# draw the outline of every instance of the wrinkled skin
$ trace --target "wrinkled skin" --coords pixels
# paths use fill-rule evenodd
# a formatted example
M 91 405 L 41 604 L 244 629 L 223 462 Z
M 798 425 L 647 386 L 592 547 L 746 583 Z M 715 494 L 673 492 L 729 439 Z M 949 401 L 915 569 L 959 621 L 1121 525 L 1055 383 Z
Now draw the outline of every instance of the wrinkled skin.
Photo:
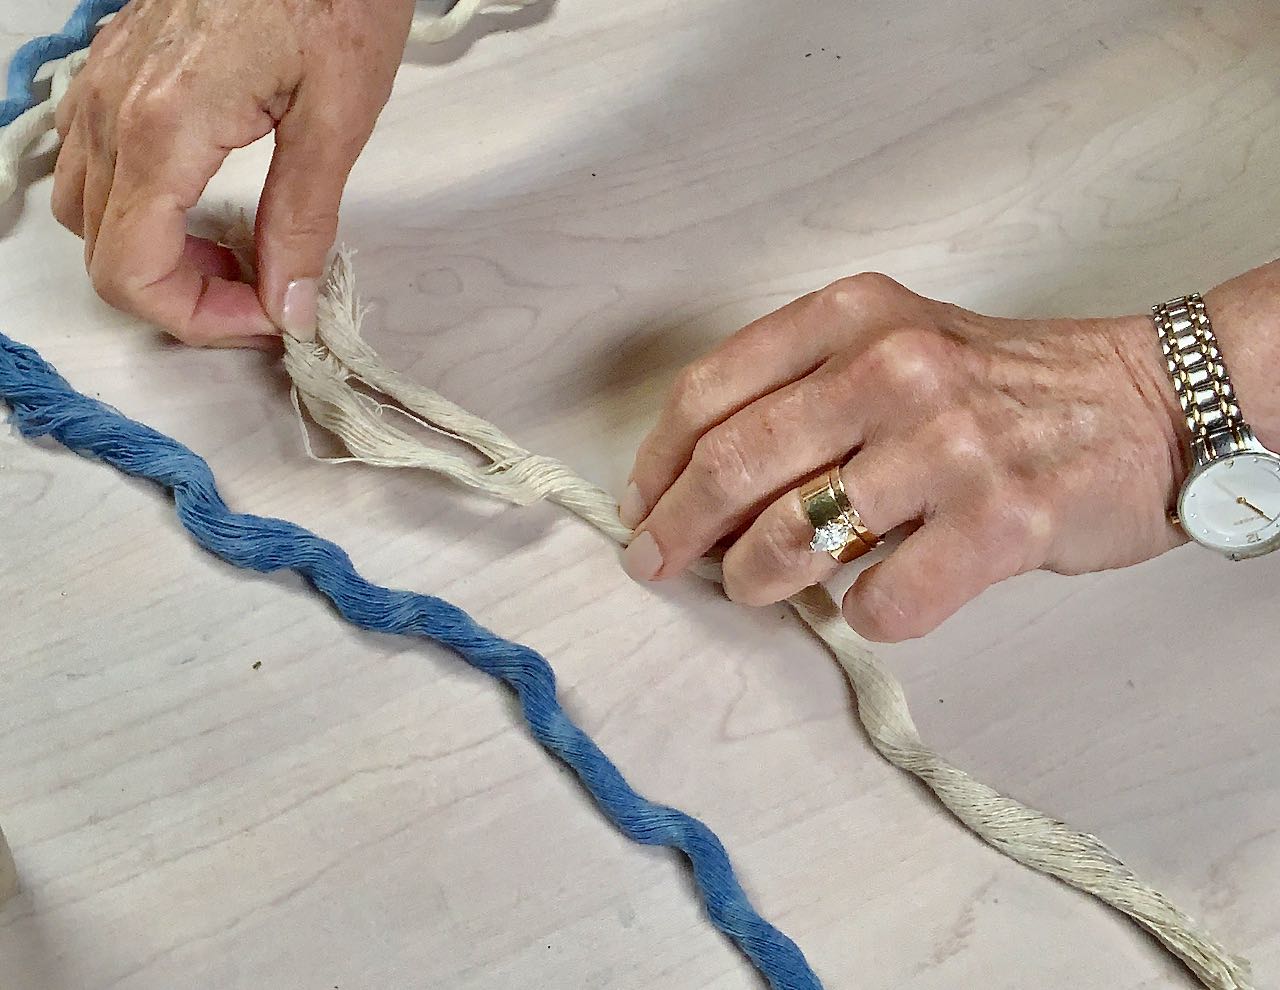
M 677 381 L 658 424 L 640 447 L 622 517 L 641 531 L 623 558 L 629 573 L 639 580 L 670 578 L 717 544 L 726 544 L 724 583 L 730 597 L 755 606 L 775 602 L 833 574 L 838 565 L 828 554 L 809 551 L 812 528 L 801 506 L 797 487 L 837 463 L 851 500 L 868 527 L 879 534 L 902 529 L 909 535 L 885 559 L 862 572 L 843 601 L 851 626 L 872 640 L 895 641 L 924 635 L 987 587 L 1010 576 L 1041 568 L 1072 574 L 1134 564 L 1186 541 L 1168 515 L 1187 469 L 1185 433 L 1149 316 L 1096 320 L 1011 320 L 990 318 L 920 297 L 882 275 L 862 275 L 843 280 L 757 321 L 687 368 Z M 1275 358 L 1280 274 L 1273 264 L 1211 294 L 1208 302 L 1245 411 L 1264 441 L 1277 442 L 1275 389 L 1264 371 Z
M 990 318 L 917 296 L 883 276 L 861 275 L 836 283 L 752 324 L 685 370 L 639 454 L 622 516 L 641 533 L 624 554 L 626 570 L 639 580 L 671 578 L 715 545 L 726 546 L 725 581 L 730 597 L 755 605 L 773 602 L 834 573 L 836 562 L 807 548 L 811 534 L 796 489 L 831 465 L 840 465 L 851 499 L 873 531 L 908 534 L 887 558 L 862 572 L 844 599 L 845 616 L 872 640 L 898 640 L 926 634 L 987 586 L 1037 567 L 1074 573 L 1128 565 L 1154 556 L 1185 540 L 1167 516 L 1187 467 L 1186 436 L 1148 318 L 1018 321 Z M 135 0 L 96 39 L 89 62 L 59 108 L 57 124 L 65 142 L 57 163 L 53 207 L 62 223 L 84 237 L 86 262 L 95 287 L 107 301 L 196 345 L 274 347 L 280 329 L 305 339 L 314 332 L 316 282 L 333 241 L 343 186 L 389 94 L 414 8 L 408 0 Z M 1245 414 L 1263 443 L 1280 448 L 1280 262 L 1241 276 L 1208 294 L 1209 308 Z M 228 152 L 275 131 L 277 147 L 258 211 L 259 283 L 245 286 L 229 253 L 186 234 L 185 217 Z
M 339 202 L 349 173 L 389 95 L 413 13 L 411 0 L 134 0 L 94 39 L 89 60 L 57 110 L 57 127 L 64 140 L 55 171 L 53 211 L 61 223 L 84 238 L 86 265 L 96 290 L 110 304 L 164 328 L 186 343 L 208 346 L 270 346 L 281 328 L 303 337 L 314 333 L 316 284 L 336 235 Z M 231 149 L 246 146 L 274 131 L 276 148 L 259 207 L 257 241 L 260 271 L 257 287 L 238 283 L 233 258 L 211 244 L 186 236 L 186 216 Z

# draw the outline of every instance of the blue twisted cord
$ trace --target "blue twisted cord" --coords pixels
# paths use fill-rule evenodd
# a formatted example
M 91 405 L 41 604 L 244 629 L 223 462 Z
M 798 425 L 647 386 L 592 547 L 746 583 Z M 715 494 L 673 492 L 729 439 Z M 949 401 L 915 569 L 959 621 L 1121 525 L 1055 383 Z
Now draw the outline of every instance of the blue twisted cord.
M 705 824 L 681 811 L 653 803 L 637 794 L 594 742 L 568 716 L 558 702 L 553 671 L 545 659 L 531 648 L 504 640 L 478 625 L 464 610 L 438 598 L 375 586 L 359 575 L 344 550 L 291 522 L 231 512 L 221 498 L 209 465 L 184 445 L 76 391 L 32 349 L 0 334 L 0 399 L 12 408 L 12 419 L 26 438 L 51 436 L 78 454 L 98 459 L 127 474 L 156 482 L 171 494 L 181 523 L 201 547 L 234 566 L 264 573 L 290 569 L 305 578 L 351 623 L 369 631 L 425 638 L 450 648 L 472 666 L 503 682 L 516 693 L 529 729 L 538 742 L 573 770 L 610 821 L 636 843 L 677 848 L 688 858 L 704 907 L 716 927 L 730 937 L 776 990 L 822 990 L 799 948 L 753 909 L 740 885 L 721 842 Z
M 32 88 L 37 73 L 44 64 L 67 56 L 90 45 L 100 20 L 124 7 L 127 0 L 81 0 L 60 33 L 37 37 L 25 43 L 15 53 L 9 67 L 7 79 L 7 97 L 0 104 L 0 126 L 7 125 L 37 102 Z
M 742 889 L 720 840 L 704 823 L 676 809 L 655 804 L 637 794 L 598 747 L 563 711 L 556 694 L 554 673 L 544 658 L 528 647 L 502 640 L 478 625 L 464 611 L 438 598 L 378 587 L 361 578 L 342 549 L 293 523 L 231 512 L 220 497 L 208 463 L 183 445 L 77 392 L 33 350 L 0 334 L 0 399 L 12 407 L 12 419 L 25 437 L 51 436 L 78 453 L 101 460 L 127 474 L 153 481 L 170 491 L 182 524 L 202 547 L 232 565 L 264 573 L 288 569 L 305 577 L 352 624 L 371 631 L 423 637 L 452 649 L 467 662 L 515 690 L 532 735 L 574 771 L 610 821 L 634 842 L 678 849 L 689 859 L 701 900 L 714 925 L 732 939 L 775 990 L 822 990 L 799 947 L 755 912 Z M 9 123 L 36 102 L 31 86 L 41 66 L 88 46 L 101 19 L 122 9 L 128 0 L 81 0 L 61 33 L 32 39 L 16 52 L 8 72 L 8 96 L 0 105 L 0 127 Z

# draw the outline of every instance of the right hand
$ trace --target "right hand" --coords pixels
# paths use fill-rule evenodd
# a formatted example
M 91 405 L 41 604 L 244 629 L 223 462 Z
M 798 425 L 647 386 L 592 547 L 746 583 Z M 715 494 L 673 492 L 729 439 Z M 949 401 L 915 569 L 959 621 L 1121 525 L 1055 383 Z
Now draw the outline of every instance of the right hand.
M 87 62 L 57 109 L 57 128 L 64 141 L 57 160 L 52 206 L 57 220 L 84 239 L 86 266 L 96 290 L 109 304 L 156 324 L 190 345 L 272 347 L 281 330 L 306 340 L 315 334 L 317 288 L 336 235 L 338 211 L 347 177 L 390 93 L 413 15 L 413 0 L 134 0 L 96 36 Z M 231 252 L 187 234 L 186 216 L 232 149 L 246 146 L 275 130 L 276 146 L 255 221 L 258 285 L 241 284 Z

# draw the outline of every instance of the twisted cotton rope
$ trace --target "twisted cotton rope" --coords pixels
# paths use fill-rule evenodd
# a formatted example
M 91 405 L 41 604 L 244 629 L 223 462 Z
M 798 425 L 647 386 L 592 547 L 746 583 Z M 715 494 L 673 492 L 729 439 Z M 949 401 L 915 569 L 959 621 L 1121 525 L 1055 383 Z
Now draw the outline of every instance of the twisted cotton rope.
M 87 51 L 81 50 L 62 60 L 54 71 L 49 99 L 24 111 L 0 133 L 0 203 L 8 200 L 18 188 L 21 164 L 29 148 L 54 128 L 56 107 L 66 91 L 74 75 L 86 61 Z
M 631 535 L 618 521 L 614 501 L 604 490 L 578 477 L 562 463 L 528 453 L 486 421 L 386 368 L 359 334 L 360 312 L 352 285 L 349 258 L 337 261 L 322 308 L 322 330 L 317 346 L 286 341 L 286 366 L 299 396 L 317 422 L 341 436 L 356 459 L 382 465 L 422 467 L 516 504 L 526 504 L 546 498 L 560 503 L 621 543 Z M 1112 905 L 1151 932 L 1211 990 L 1251 990 L 1245 962 L 1231 956 L 1187 915 L 1132 873 L 1100 840 L 1012 800 L 956 768 L 925 745 L 912 721 L 901 685 L 843 622 L 838 609 L 825 589 L 813 587 L 792 598 L 791 605 L 827 644 L 855 687 L 860 718 L 877 750 L 890 762 L 924 780 L 949 810 L 982 839 L 1012 859 L 1055 877 Z M 392 398 L 423 424 L 470 444 L 489 461 L 479 467 L 457 456 L 425 446 L 386 421 L 381 405 L 351 385 L 362 382 Z M 705 562 L 700 572 L 715 579 L 715 562 Z
M 616 502 L 605 490 L 577 476 L 560 461 L 529 453 L 495 427 L 433 391 L 387 368 L 360 333 L 363 313 L 355 292 L 350 253 L 337 256 L 321 299 L 318 337 L 313 344 L 285 338 L 285 366 L 301 403 L 317 424 L 338 436 L 356 460 L 383 466 L 422 468 L 520 506 L 547 499 L 565 507 L 621 544 L 632 535 L 619 521 Z M 813 586 L 790 599 L 790 604 L 830 649 L 854 687 L 860 719 L 877 750 L 894 765 L 920 778 L 955 816 L 983 840 L 1008 857 L 1092 895 L 1133 918 L 1154 935 L 1211 990 L 1250 990 L 1247 964 L 1229 953 L 1165 896 L 1141 880 L 1101 840 L 1024 805 L 979 782 L 930 749 L 918 733 L 900 683 L 844 621 L 837 605 L 823 586 Z M 470 446 L 488 462 L 478 466 L 464 457 L 428 446 L 388 421 L 384 407 L 354 386 L 367 387 L 397 402 L 412 418 Z M 247 258 L 252 232 L 243 227 L 228 231 L 225 241 Z M 704 559 L 699 573 L 718 580 L 718 563 Z
M 522 713 L 533 737 L 572 769 L 610 821 L 635 843 L 678 849 L 689 859 L 700 898 L 712 922 L 740 948 L 775 990 L 821 990 L 821 985 L 795 944 L 755 912 L 740 885 L 721 842 L 705 824 L 683 812 L 651 802 L 635 792 L 614 765 L 564 711 L 557 697 L 554 674 L 546 660 L 531 648 L 504 640 L 478 625 L 465 611 L 439 598 L 376 586 L 361 577 L 342 548 L 290 522 L 231 512 L 219 494 L 208 463 L 183 445 L 72 389 L 35 351 L 0 334 L 0 399 L 12 407 L 12 420 L 26 438 L 50 436 L 80 455 L 96 458 L 127 474 L 155 482 L 171 494 L 180 522 L 201 547 L 234 566 L 263 573 L 291 569 L 328 599 L 347 622 L 370 631 L 428 639 L 454 651 L 470 665 L 509 686 L 519 698 Z

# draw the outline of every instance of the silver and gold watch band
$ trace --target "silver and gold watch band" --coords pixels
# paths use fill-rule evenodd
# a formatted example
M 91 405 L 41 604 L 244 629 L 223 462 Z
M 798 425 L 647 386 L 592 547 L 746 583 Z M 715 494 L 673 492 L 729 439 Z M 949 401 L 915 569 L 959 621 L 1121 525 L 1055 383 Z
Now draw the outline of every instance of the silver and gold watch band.
M 1191 434 L 1191 449 L 1196 465 L 1243 449 L 1253 442 L 1252 432 L 1243 419 L 1202 298 L 1198 292 L 1151 307 L 1152 314 L 1172 381 Z

